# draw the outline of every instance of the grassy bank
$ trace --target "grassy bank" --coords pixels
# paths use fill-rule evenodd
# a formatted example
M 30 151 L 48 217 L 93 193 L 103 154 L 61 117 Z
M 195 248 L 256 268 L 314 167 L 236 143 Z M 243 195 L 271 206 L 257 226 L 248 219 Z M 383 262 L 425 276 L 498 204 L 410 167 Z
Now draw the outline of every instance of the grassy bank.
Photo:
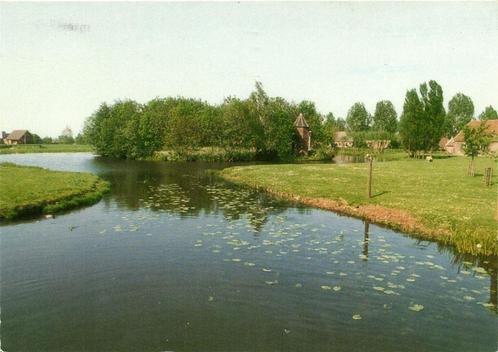
M 93 150 L 92 146 L 88 145 L 70 144 L 27 144 L 23 145 L 0 145 L 0 154 L 30 153 L 42 153 L 75 152 L 92 152 Z
M 497 177 L 495 171 L 494 186 L 485 187 L 482 175 L 484 168 L 494 163 L 491 159 L 483 158 L 476 159 L 477 177 L 466 176 L 468 159 L 463 156 L 443 159 L 435 159 L 433 163 L 423 160 L 402 160 L 374 163 L 373 180 L 373 198 L 368 199 L 366 195 L 367 175 L 367 164 L 304 164 L 266 165 L 235 167 L 222 170 L 220 175 L 226 179 L 235 183 L 260 188 L 283 197 L 298 200 L 306 204 L 336 211 L 366 219 L 430 239 L 453 245 L 460 251 L 473 254 L 498 254 L 496 210 L 497 206 Z
M 0 195 L 0 219 L 12 219 L 28 215 L 34 215 L 44 213 L 53 213 L 84 205 L 92 204 L 101 199 L 102 195 L 109 190 L 109 184 L 94 175 L 87 173 L 53 171 L 36 167 L 20 166 L 10 163 L 0 163 L 0 184 L 2 191 Z

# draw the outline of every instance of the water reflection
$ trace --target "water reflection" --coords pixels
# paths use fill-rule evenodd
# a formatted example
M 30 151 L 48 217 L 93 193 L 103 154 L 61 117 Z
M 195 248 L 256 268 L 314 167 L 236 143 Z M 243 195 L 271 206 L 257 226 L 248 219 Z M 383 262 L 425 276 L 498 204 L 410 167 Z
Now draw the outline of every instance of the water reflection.
M 363 247 L 363 251 L 362 253 L 364 257 L 363 260 L 367 261 L 368 259 L 368 255 L 369 237 L 369 230 L 370 224 L 369 222 L 365 220 L 364 223 L 364 232 Z
M 155 212 L 166 212 L 181 217 L 193 217 L 203 214 L 222 214 L 226 220 L 239 220 L 246 217 L 251 227 L 251 231 L 256 235 L 261 232 L 270 217 L 280 214 L 289 206 L 296 206 L 296 204 L 276 199 L 260 192 L 231 186 L 221 181 L 213 171 L 227 167 L 222 163 L 168 163 L 125 161 L 126 162 L 103 158 L 93 158 L 90 166 L 113 185 L 111 194 L 104 200 L 108 206 L 112 203 L 127 210 L 135 210 L 147 208 Z M 438 244 L 439 251 L 452 254 L 452 263 L 466 268 L 481 267 L 485 269 L 490 279 L 489 298 L 490 308 L 496 311 L 498 259 L 494 257 L 479 257 L 458 253 L 450 246 Z M 363 240 L 362 261 L 369 261 L 370 225 L 369 221 L 363 221 Z M 342 162 L 359 162 L 358 157 L 343 158 Z M 431 246 L 432 242 L 417 240 L 418 246 Z M 305 207 L 298 207 L 300 214 L 305 214 L 309 209 Z

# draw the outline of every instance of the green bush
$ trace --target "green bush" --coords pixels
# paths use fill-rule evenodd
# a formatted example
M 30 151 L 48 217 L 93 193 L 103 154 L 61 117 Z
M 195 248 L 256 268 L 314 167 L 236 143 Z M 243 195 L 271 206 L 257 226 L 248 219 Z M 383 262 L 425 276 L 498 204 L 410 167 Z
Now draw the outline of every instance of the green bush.
M 368 148 L 366 141 L 371 140 L 390 140 L 391 144 L 396 138 L 394 134 L 388 132 L 382 131 L 362 131 L 358 132 L 353 132 L 349 135 L 353 138 L 353 144 L 355 148 Z

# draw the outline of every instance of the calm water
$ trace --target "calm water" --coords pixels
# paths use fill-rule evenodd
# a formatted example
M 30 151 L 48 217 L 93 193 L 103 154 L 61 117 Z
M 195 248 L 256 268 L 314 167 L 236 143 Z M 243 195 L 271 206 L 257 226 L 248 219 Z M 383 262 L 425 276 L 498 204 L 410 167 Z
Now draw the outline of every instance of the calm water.
M 277 201 L 263 194 L 229 187 L 205 170 L 225 166 L 199 163 L 179 164 L 115 161 L 96 158 L 88 154 L 38 154 L 34 155 L 4 155 L 0 159 L 64 170 L 91 171 L 112 182 L 112 190 L 99 204 L 50 219 L 25 221 L 0 227 L 1 321 L 0 330 L 1 350 L 13 351 L 496 351 L 498 332 L 496 308 L 497 259 L 459 256 L 451 250 L 348 217 Z

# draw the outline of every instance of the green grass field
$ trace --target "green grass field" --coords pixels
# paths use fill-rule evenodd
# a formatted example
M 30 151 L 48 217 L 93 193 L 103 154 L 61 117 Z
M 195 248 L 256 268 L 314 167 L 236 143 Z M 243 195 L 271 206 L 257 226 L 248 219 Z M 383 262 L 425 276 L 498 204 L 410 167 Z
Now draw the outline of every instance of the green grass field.
M 367 164 L 300 164 L 266 165 L 235 167 L 222 170 L 220 176 L 235 183 L 264 189 L 287 198 L 299 199 L 305 203 L 369 219 L 395 228 L 454 245 L 459 251 L 475 254 L 498 254 L 498 226 L 495 218 L 497 209 L 497 183 L 496 171 L 492 187 L 486 187 L 483 178 L 484 168 L 495 165 L 493 159 L 479 157 L 476 161 L 476 177 L 467 176 L 468 159 L 464 157 L 453 157 L 444 159 L 435 159 L 432 163 L 425 160 L 400 160 L 384 162 L 374 162 L 373 177 L 373 198 L 367 198 Z
M 0 219 L 12 219 L 23 216 L 44 213 L 52 213 L 83 205 L 91 204 L 99 200 L 109 188 L 109 184 L 96 176 L 88 173 L 53 171 L 36 167 L 20 166 L 10 163 L 0 163 L 0 184 L 2 192 L 0 192 Z
M 19 145 L 14 145 L 10 146 L 6 145 L 1 145 L 0 150 L 0 154 L 30 153 L 46 153 L 69 152 L 92 152 L 93 148 L 89 145 L 69 144 L 23 144 Z

